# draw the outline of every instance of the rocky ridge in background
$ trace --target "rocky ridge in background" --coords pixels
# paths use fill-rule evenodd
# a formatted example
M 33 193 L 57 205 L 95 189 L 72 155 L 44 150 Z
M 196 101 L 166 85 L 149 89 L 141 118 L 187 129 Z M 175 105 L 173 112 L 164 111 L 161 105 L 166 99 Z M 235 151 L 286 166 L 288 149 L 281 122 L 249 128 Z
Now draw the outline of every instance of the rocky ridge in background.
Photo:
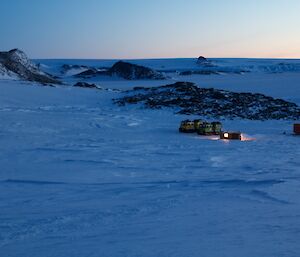
M 103 69 L 99 70 L 95 68 L 91 68 L 76 75 L 76 77 L 84 78 L 88 78 L 101 75 L 112 76 L 123 78 L 127 80 L 139 80 L 144 79 L 157 80 L 161 80 L 165 79 L 164 75 L 161 73 L 146 67 L 122 61 L 117 61 L 112 67 L 105 70 Z
M 118 61 L 120 62 L 115 63 L 108 71 L 111 76 L 118 76 L 128 80 L 143 79 L 152 79 L 156 80 L 165 79 L 165 77 L 160 73 L 156 71 L 146 67 L 122 61 Z
M 89 67 L 85 65 L 69 64 L 63 64 L 61 67 L 61 72 L 62 74 L 66 74 L 69 71 L 74 69 L 78 70 L 82 69 L 86 70 L 90 68 L 91 67 Z

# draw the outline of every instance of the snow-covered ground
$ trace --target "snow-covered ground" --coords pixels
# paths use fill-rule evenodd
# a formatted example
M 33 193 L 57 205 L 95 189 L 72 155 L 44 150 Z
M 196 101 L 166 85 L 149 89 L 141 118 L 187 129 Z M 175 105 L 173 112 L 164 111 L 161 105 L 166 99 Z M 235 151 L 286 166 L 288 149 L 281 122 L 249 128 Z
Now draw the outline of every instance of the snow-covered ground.
M 300 257 L 300 137 L 291 135 L 293 121 L 269 121 L 223 120 L 226 129 L 243 131 L 252 141 L 225 142 L 211 138 L 179 134 L 178 125 L 182 119 L 195 117 L 175 115 L 172 110 L 147 110 L 132 106 L 120 107 L 113 104 L 111 99 L 121 96 L 122 92 L 67 87 L 46 87 L 18 81 L 0 79 L 0 257 L 62 257 L 66 256 L 125 257 L 149 256 L 208 257 Z M 150 86 L 161 85 L 180 80 L 195 82 L 204 87 L 212 87 L 245 92 L 258 92 L 300 103 L 300 72 L 271 73 L 258 71 L 239 75 L 235 74 L 202 76 L 179 76 L 173 73 L 167 81 L 129 81 L 97 77 L 90 80 L 104 87 L 124 90 L 136 86 Z M 153 60 L 153 68 L 173 69 L 188 68 L 187 59 L 175 61 L 167 60 Z M 79 61 L 53 60 L 41 62 L 44 68 L 53 71 L 62 64 Z M 255 61 L 256 67 L 262 65 L 273 65 L 272 61 Z M 111 61 L 99 62 L 99 66 L 111 66 Z M 64 78 L 67 83 L 75 82 L 75 78 Z M 92 61 L 81 61 L 81 65 L 91 65 Z M 236 60 L 236 66 L 244 65 L 241 60 Z M 139 64 L 150 62 L 141 60 Z

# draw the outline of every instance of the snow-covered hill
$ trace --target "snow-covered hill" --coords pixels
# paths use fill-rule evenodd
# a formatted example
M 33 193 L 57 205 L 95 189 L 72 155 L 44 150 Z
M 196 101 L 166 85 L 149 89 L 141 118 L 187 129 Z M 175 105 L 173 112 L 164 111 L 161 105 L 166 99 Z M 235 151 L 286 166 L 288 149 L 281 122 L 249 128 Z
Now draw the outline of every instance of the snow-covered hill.
M 180 120 L 199 117 L 174 114 L 171 109 L 141 109 L 133 105 L 117 106 L 111 100 L 125 96 L 122 91 L 136 87 L 152 87 L 170 84 L 183 79 L 178 73 L 170 73 L 166 81 L 149 80 L 129 81 L 115 77 L 100 77 L 83 80 L 104 89 L 73 87 L 75 83 L 83 79 L 61 74 L 60 69 L 65 62 L 92 67 L 111 67 L 113 62 L 61 60 L 41 61 L 41 66 L 49 71 L 57 71 L 66 85 L 54 87 L 41 87 L 25 81 L 0 80 L 0 256 L 11 257 L 64 257 L 111 256 L 115 257 L 134 256 L 153 257 L 164 256 L 196 257 L 200 256 L 221 257 L 232 257 L 275 256 L 298 257 L 300 253 L 299 239 L 300 187 L 300 138 L 292 135 L 292 120 L 255 121 L 239 119 L 222 121 L 225 129 L 242 131 L 247 141 L 222 141 L 215 137 L 204 137 L 177 133 Z M 194 82 L 202 88 L 213 88 L 238 92 L 261 93 L 300 104 L 299 72 L 286 72 L 273 74 L 257 71 L 242 75 L 234 74 L 202 76 L 198 75 L 184 76 L 184 80 Z M 189 69 L 190 60 L 167 61 L 141 60 L 137 63 L 153 68 L 163 67 L 165 71 L 180 67 Z M 240 60 L 223 60 L 235 66 L 240 66 Z M 255 65 L 272 65 L 273 62 L 255 61 Z

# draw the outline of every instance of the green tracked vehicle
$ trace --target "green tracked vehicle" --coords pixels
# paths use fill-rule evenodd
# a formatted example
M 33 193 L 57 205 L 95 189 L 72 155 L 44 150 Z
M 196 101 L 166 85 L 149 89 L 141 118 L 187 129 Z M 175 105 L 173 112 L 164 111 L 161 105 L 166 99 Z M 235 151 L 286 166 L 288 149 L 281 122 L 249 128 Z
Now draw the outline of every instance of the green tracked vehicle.
M 213 131 L 215 135 L 220 135 L 222 131 L 222 123 L 220 122 L 212 122 L 213 127 Z
M 205 123 L 201 124 L 197 130 L 197 133 L 200 135 L 220 135 L 220 134 L 222 131 L 222 124 L 219 122 L 211 122 L 213 123 L 207 122 L 203 122 Z
M 194 120 L 194 125 L 195 131 L 199 131 L 197 130 L 201 127 L 200 126 L 205 122 L 199 119 L 195 119 L 197 120 Z
M 212 124 L 208 122 L 204 122 L 204 123 L 200 125 L 198 130 L 197 131 L 198 134 L 201 135 L 212 135 L 213 133 L 213 126 Z
M 198 119 L 197 119 L 193 121 L 189 120 L 185 120 L 181 122 L 180 126 L 179 131 L 183 133 L 192 133 L 196 132 L 200 135 L 220 135 L 222 131 L 222 124 L 219 122 L 206 122 L 202 120 Z
M 186 133 L 192 133 L 196 132 L 195 128 L 195 124 L 194 121 L 187 120 L 183 120 L 185 121 L 182 121 L 180 125 L 179 132 Z

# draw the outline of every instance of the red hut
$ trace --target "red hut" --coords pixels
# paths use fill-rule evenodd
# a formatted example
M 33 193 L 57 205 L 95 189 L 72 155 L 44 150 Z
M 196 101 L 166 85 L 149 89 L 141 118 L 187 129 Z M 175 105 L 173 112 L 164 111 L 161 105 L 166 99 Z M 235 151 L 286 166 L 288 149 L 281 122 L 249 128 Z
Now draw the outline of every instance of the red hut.
M 300 135 L 300 124 L 294 124 L 294 132 L 296 135 Z
M 220 139 L 231 140 L 242 140 L 242 137 L 241 132 L 221 132 L 220 135 Z

